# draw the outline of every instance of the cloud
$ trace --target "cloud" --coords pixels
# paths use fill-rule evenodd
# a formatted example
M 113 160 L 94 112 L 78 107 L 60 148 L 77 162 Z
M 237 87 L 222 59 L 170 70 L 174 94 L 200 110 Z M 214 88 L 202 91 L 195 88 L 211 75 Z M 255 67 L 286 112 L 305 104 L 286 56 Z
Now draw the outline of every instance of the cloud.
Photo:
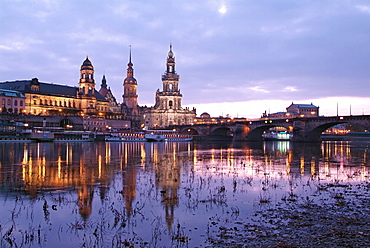
M 35 38 L 31 36 L 15 35 L 11 35 L 13 36 L 5 37 L 0 40 L 0 49 L 12 51 L 24 51 L 28 49 L 34 45 L 37 44 L 39 45 L 45 43 L 41 40 L 35 39 Z
M 265 93 L 269 93 L 271 91 L 264 89 L 262 89 L 261 86 L 256 86 L 252 87 L 249 87 L 249 89 L 253 91 Z
M 281 91 L 286 92 L 294 92 L 298 91 L 295 87 L 289 86 L 286 87 Z
M 356 8 L 362 12 L 364 12 L 370 14 L 370 6 L 361 5 L 357 5 Z

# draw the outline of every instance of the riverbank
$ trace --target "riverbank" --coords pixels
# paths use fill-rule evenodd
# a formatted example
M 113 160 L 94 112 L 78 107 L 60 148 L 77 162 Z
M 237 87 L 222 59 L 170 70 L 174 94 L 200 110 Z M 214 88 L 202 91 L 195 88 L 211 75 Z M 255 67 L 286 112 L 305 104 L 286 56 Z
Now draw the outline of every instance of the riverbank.
M 261 201 L 260 204 L 261 209 L 256 211 L 253 217 L 247 220 L 238 220 L 228 227 L 212 223 L 218 227 L 218 231 L 210 234 L 208 241 L 209 247 L 368 247 L 370 242 L 370 185 L 368 182 L 359 184 L 342 184 L 338 183 L 321 185 L 315 194 L 305 198 L 300 198 L 294 195 L 282 199 L 276 204 Z

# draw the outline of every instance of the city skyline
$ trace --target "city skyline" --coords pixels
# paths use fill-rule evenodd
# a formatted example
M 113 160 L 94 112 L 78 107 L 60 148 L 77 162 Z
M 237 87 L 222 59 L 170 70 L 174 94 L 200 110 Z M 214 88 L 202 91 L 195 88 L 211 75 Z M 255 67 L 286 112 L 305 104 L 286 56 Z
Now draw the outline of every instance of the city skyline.
M 229 114 L 234 117 L 258 117 L 265 111 L 273 113 L 285 110 L 291 103 L 312 103 L 320 107 L 320 115 L 330 115 L 369 114 L 370 110 L 368 91 L 370 80 L 370 51 L 367 47 L 370 40 L 370 5 L 364 1 L 317 1 L 300 3 L 293 1 L 260 2 L 223 0 L 217 1 L 157 1 L 153 3 L 149 1 L 119 1 L 99 2 L 45 0 L 36 2 L 20 1 L 2 1 L 0 15 L 3 38 L 0 42 L 0 81 L 22 80 L 37 77 L 40 81 L 73 86 L 78 86 L 80 64 L 87 54 L 94 66 L 96 87 L 99 91 L 103 74 L 118 101 L 122 103 L 123 83 L 126 73 L 130 44 L 132 48 L 132 60 L 138 85 L 139 105 L 154 105 L 155 91 L 162 86 L 161 77 L 165 70 L 166 57 L 171 42 L 176 60 L 184 106 L 196 107 L 198 116 L 205 111 L 214 116 Z

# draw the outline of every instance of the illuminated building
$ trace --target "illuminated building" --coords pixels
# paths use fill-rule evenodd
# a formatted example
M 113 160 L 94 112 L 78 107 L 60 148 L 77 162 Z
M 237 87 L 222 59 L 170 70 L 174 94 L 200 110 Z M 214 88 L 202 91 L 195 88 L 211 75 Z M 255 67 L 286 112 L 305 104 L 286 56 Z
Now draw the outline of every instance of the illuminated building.
M 25 95 L 25 100 L 24 113 L 34 115 L 70 114 L 79 114 L 81 113 L 94 115 L 100 112 L 109 112 L 109 103 L 99 92 L 95 91 L 94 69 L 90 60 L 89 60 L 87 56 L 80 69 L 80 78 L 78 87 L 60 85 L 40 82 L 36 77 L 31 80 L 26 80 L 8 81 L 0 83 L 0 89 L 15 90 Z
M 137 86 L 137 81 L 134 76 L 134 72 L 133 65 L 131 57 L 131 49 L 130 47 L 129 61 L 127 65 L 128 65 L 127 71 L 127 75 L 123 82 L 124 94 L 123 92 L 122 98 L 123 96 L 123 101 L 121 105 L 121 112 L 126 116 L 132 121 L 134 126 L 139 126 L 141 119 L 140 112 L 141 114 L 141 109 L 138 104 Z
M 121 108 L 119 103 L 117 103 L 116 99 L 113 94 L 113 93 L 110 88 L 109 86 L 108 88 L 107 81 L 105 75 L 103 75 L 101 86 L 99 92 L 108 102 L 109 100 L 109 111 L 113 113 L 119 113 Z
M 25 107 L 25 97 L 23 93 L 17 91 L 11 90 L 0 89 L 0 108 L 1 106 L 0 112 L 11 113 L 21 113 L 24 111 Z
M 230 123 L 240 121 L 246 121 L 250 119 L 244 118 L 237 118 L 229 117 L 228 115 L 225 117 L 221 116 L 217 117 L 212 117 L 206 112 L 203 113 L 199 116 L 201 117 L 196 117 L 194 120 L 194 124 L 215 124 Z
M 287 112 L 279 112 L 266 114 L 266 110 L 261 117 L 263 119 L 281 119 L 288 118 L 286 119 L 301 117 L 301 118 L 306 117 L 318 117 L 319 115 L 319 107 L 316 106 L 311 103 L 312 104 L 294 104 L 293 101 L 290 106 L 286 108 Z
M 175 61 L 174 54 L 172 50 L 172 45 L 170 45 L 170 50 L 168 54 L 166 65 L 166 70 L 164 75 L 162 75 L 163 89 L 161 92 L 158 88 L 157 92 L 156 90 L 155 105 L 152 107 L 144 109 L 143 115 L 145 122 L 149 128 L 153 128 L 166 127 L 173 125 L 183 125 L 192 124 L 196 116 L 196 109 L 191 110 L 188 108 L 182 108 L 181 104 L 182 96 L 180 92 L 179 85 L 179 76 L 176 72 L 175 67 Z
M 29 117 L 43 115 L 44 117 L 49 116 L 61 115 L 66 116 L 78 116 L 84 120 L 79 122 L 77 125 L 85 130 L 96 131 L 104 131 L 126 129 L 140 126 L 140 124 L 147 123 L 149 127 L 153 128 L 168 127 L 172 125 L 181 125 L 192 124 L 196 116 L 196 109 L 190 110 L 181 106 L 182 95 L 179 89 L 179 76 L 176 72 L 175 67 L 175 59 L 172 50 L 172 45 L 170 45 L 170 50 L 168 54 L 166 66 L 167 66 L 166 73 L 162 75 L 163 91 L 157 90 L 154 107 L 138 106 L 137 81 L 134 76 L 134 72 L 130 49 L 129 59 L 126 78 L 124 80 L 123 85 L 124 91 L 122 104 L 118 103 L 107 83 L 105 75 L 103 77 L 100 90 L 95 90 L 94 67 L 87 56 L 80 69 L 80 76 L 78 87 L 41 82 L 36 78 L 29 80 L 21 80 L 1 82 L 0 89 L 16 92 L 15 94 L 19 94 L 19 99 L 0 98 L 2 105 L 2 111 L 25 114 Z M 67 124 L 70 129 L 78 128 L 71 120 L 66 120 L 60 125 Z M 32 123 L 32 119 L 28 122 Z
M 316 106 L 311 103 L 312 104 L 294 104 L 292 101 L 292 104 L 288 107 L 286 109 L 288 113 L 292 113 L 300 117 L 318 117 L 319 115 L 319 107 Z

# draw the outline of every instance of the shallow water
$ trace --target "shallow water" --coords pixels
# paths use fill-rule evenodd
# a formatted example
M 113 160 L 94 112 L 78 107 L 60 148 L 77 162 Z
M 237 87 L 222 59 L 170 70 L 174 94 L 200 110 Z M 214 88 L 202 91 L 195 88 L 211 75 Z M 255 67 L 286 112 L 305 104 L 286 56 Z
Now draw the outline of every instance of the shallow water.
M 223 226 L 239 220 L 253 221 L 255 210 L 263 211 L 282 200 L 293 201 L 304 199 L 318 191 L 323 183 L 360 183 L 369 181 L 369 142 L 354 143 L 341 141 L 306 144 L 283 142 L 245 143 L 133 143 L 97 142 L 91 143 L 0 143 L 0 241 L 0 247 L 14 246 L 33 247 L 121 247 L 133 245 L 137 247 L 206 247 L 207 238 L 214 234 L 221 221 Z M 329 197 L 323 193 L 316 201 L 325 201 Z

